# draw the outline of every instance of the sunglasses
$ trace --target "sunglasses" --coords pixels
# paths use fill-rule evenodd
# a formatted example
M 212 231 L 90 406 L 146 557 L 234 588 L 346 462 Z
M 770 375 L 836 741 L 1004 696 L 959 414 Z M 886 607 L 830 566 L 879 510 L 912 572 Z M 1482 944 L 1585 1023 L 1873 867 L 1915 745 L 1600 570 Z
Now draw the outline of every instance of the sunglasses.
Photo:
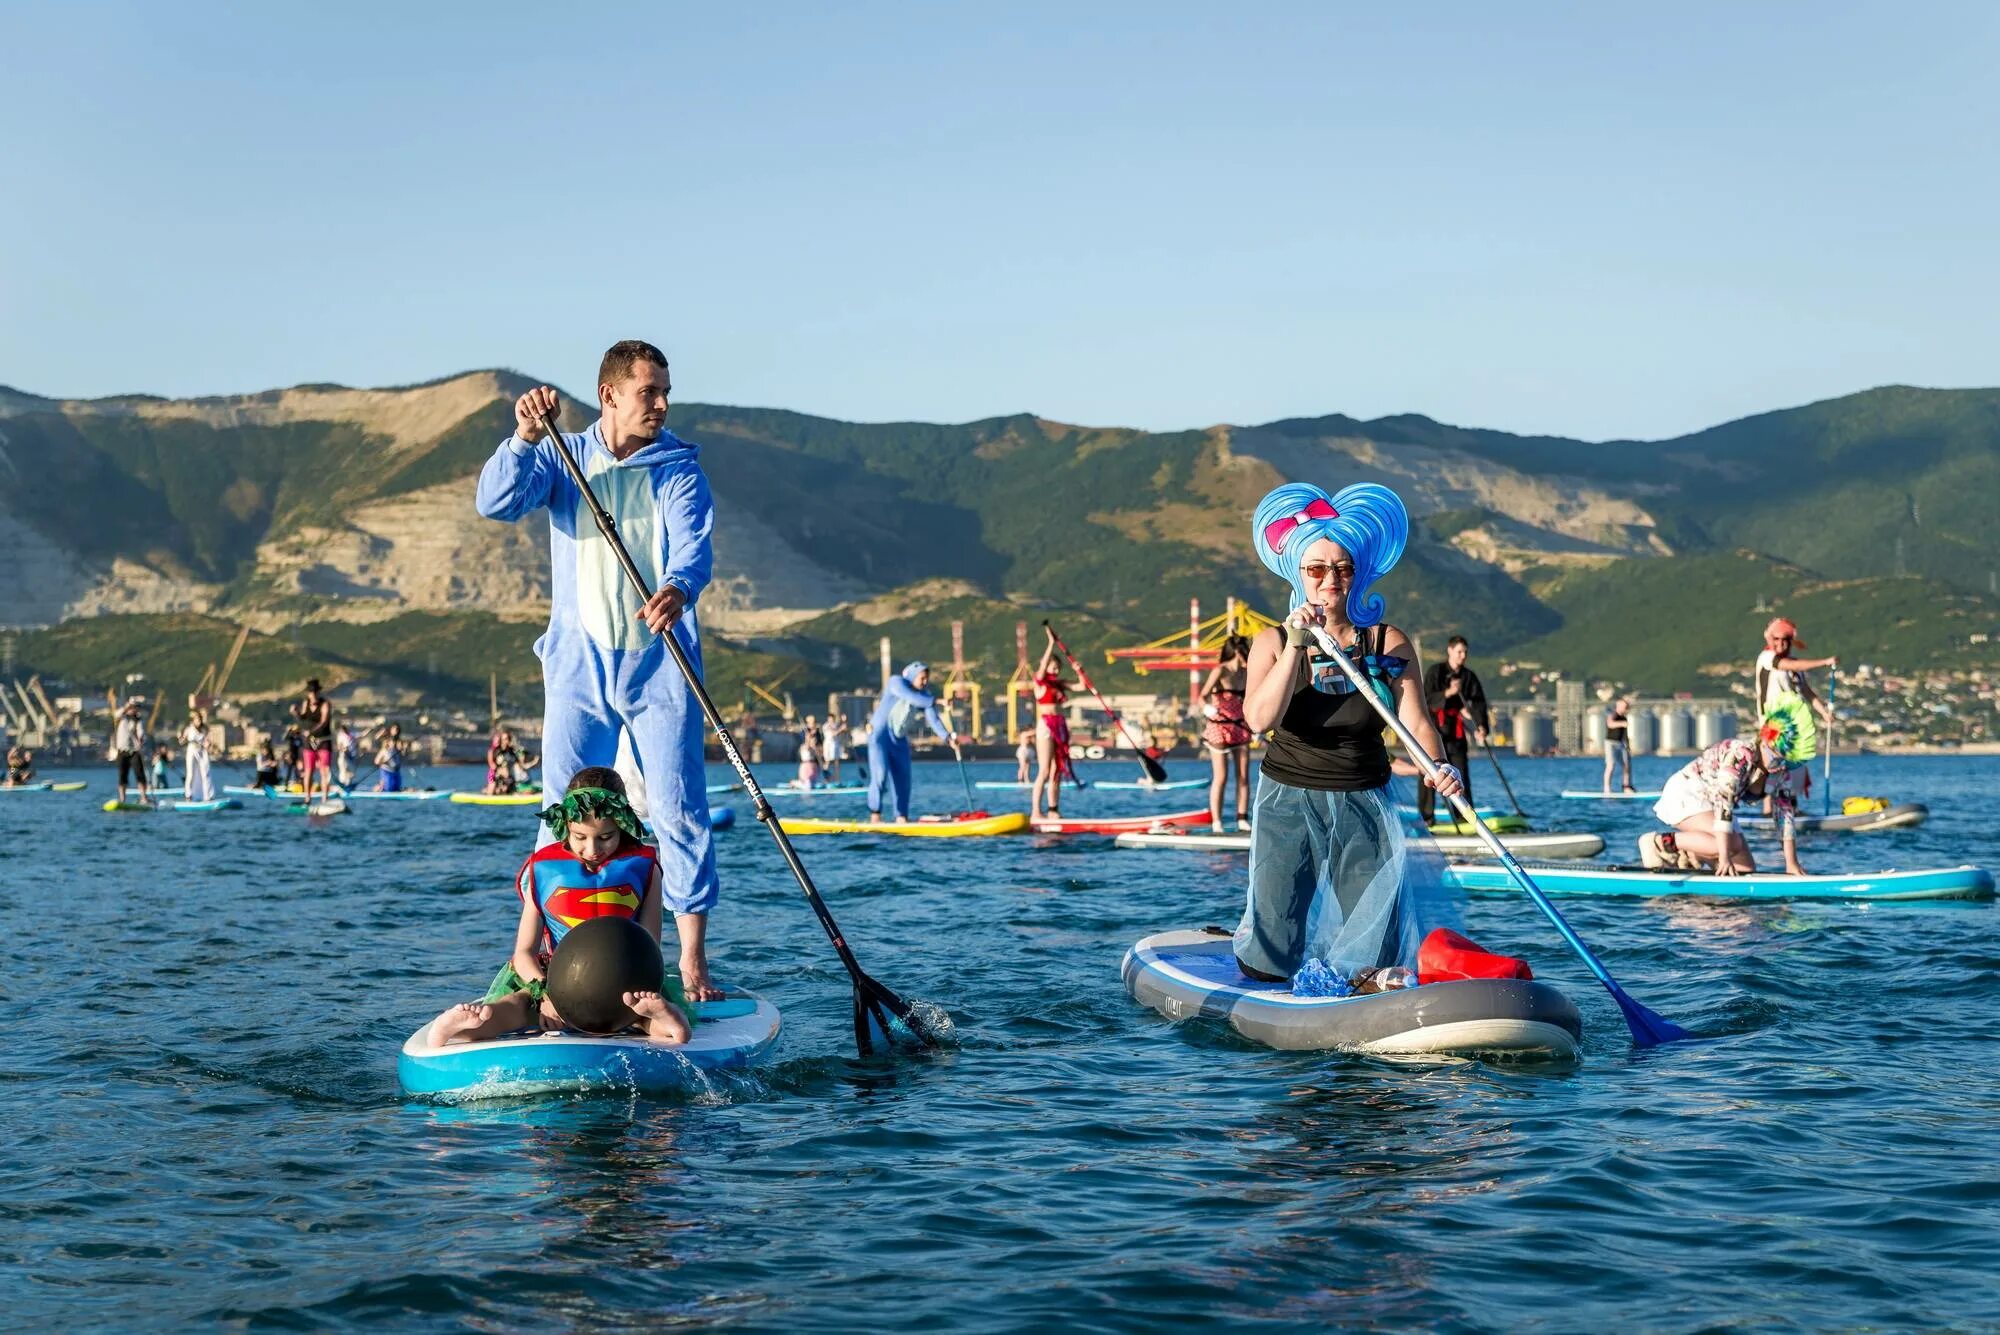
M 1348 563 L 1331 564 L 1319 562 L 1302 565 L 1301 573 L 1307 583 L 1316 585 L 1322 583 L 1331 575 L 1336 576 L 1342 584 L 1352 583 L 1356 573 L 1355 565 Z

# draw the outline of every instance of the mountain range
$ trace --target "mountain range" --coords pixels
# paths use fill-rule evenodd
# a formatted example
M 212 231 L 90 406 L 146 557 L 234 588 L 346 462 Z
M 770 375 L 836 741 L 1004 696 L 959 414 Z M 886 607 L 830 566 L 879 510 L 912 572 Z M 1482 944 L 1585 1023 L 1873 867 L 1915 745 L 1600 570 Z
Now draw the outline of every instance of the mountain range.
M 962 424 L 851 423 L 778 410 L 677 402 L 670 425 L 697 444 L 717 498 L 716 579 L 703 602 L 713 688 L 727 699 L 749 679 L 809 692 L 871 683 L 878 636 L 892 636 L 898 656 L 949 660 L 949 620 L 966 622 L 968 654 L 991 689 L 1014 665 L 1014 624 L 1051 616 L 1083 652 L 1154 639 L 1185 625 L 1190 598 L 1218 613 L 1226 596 L 1273 610 L 1284 594 L 1250 552 L 1247 518 L 1257 498 L 1282 479 L 1386 482 L 1406 499 L 1417 525 L 1407 557 L 1382 586 L 1393 619 L 1439 651 L 1444 634 L 1466 633 L 1481 660 L 1509 659 L 1651 690 L 1699 689 L 1704 675 L 1741 671 L 1773 609 L 1796 616 L 1817 651 L 1904 667 L 1990 663 L 2000 549 L 2000 391 L 1887 387 L 1733 422 L 1673 440 L 1592 442 L 1456 427 L 1411 414 L 1363 421 L 1341 415 L 1165 432 L 1071 425 L 1025 414 Z M 310 384 L 241 397 L 56 400 L 0 387 L 0 622 L 17 669 L 88 683 L 139 671 L 174 685 L 222 657 L 238 623 L 256 631 L 232 681 L 241 692 L 287 689 L 307 670 L 445 696 L 484 698 L 488 672 L 524 692 L 538 680 L 529 646 L 546 611 L 548 545 L 543 524 L 497 525 L 473 512 L 473 476 L 512 425 L 511 400 L 534 381 L 507 371 L 480 371 L 388 390 Z M 1100 672 L 1107 688 L 1140 688 L 1123 666 Z M 563 424 L 578 430 L 595 412 L 567 399 Z

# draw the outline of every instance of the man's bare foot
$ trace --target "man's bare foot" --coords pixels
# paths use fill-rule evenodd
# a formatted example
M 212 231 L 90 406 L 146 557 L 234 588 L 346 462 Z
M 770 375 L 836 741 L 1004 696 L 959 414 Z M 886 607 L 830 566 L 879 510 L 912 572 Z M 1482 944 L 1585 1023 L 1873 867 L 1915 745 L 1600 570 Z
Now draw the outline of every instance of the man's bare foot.
M 683 956 L 680 965 L 683 988 L 688 999 L 692 1002 L 720 1000 L 724 994 L 714 983 L 710 975 L 704 958 L 694 958 Z
M 635 991 L 622 993 L 621 1001 L 638 1016 L 647 1037 L 655 1040 L 676 1043 L 685 1042 L 690 1035 L 686 1021 L 679 1011 L 658 992 Z
M 878 824 L 882 823 L 882 817 L 880 812 L 870 812 L 870 824 Z
M 432 1023 L 431 1037 L 433 1044 L 441 1046 L 455 1042 L 470 1042 L 476 1031 L 490 1020 L 493 1009 L 482 1001 L 454 1005 Z

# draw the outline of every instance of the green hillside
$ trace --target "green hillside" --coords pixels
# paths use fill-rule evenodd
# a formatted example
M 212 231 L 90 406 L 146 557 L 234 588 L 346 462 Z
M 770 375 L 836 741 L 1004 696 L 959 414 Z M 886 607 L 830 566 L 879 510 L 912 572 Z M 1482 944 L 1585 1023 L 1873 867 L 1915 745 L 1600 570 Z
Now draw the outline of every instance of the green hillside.
M 1692 689 L 1706 677 L 1742 675 L 1761 648 L 1761 631 L 1773 615 L 1782 614 L 1798 622 L 1814 657 L 1834 655 L 1849 665 L 1866 662 L 1907 667 L 1974 667 L 2000 664 L 2000 644 L 1970 645 L 1969 636 L 1993 627 L 2000 604 L 1918 577 L 1827 582 L 1794 565 L 1740 551 L 1614 565 L 1601 570 L 1557 575 L 1541 588 L 1541 596 L 1562 619 L 1562 629 L 1508 647 L 1508 658 L 1656 692 Z
M 1894 663 L 1961 661 L 1969 634 L 1992 628 L 2000 539 L 1989 517 L 2000 490 L 2000 391 L 1889 388 L 1745 419 L 1671 441 L 1597 443 L 1460 428 L 1411 414 L 1368 421 L 1337 416 L 1270 423 L 1260 433 L 1450 451 L 1543 478 L 1589 484 L 1641 505 L 1679 556 L 1509 573 L 1453 550 L 1445 540 L 1491 515 L 1476 509 L 1422 516 L 1404 564 L 1381 586 L 1393 620 L 1429 643 L 1462 632 L 1484 653 L 1534 659 L 1659 687 L 1690 687 L 1703 664 L 1738 659 L 1760 625 L 1757 604 L 1810 608 L 1851 643 Z M 717 491 L 777 530 L 807 560 L 876 589 L 955 579 L 973 591 L 913 606 L 880 625 L 837 610 L 742 651 L 717 643 L 713 671 L 750 675 L 786 665 L 815 688 L 849 685 L 883 633 L 941 659 L 951 618 L 967 622 L 970 654 L 1001 676 L 1013 661 L 1013 622 L 1056 607 L 1086 651 L 1152 639 L 1182 624 L 1190 597 L 1217 611 L 1227 595 L 1275 609 L 1284 595 L 1248 551 L 1246 514 L 1279 475 L 1260 459 L 1228 456 L 1221 431 L 1150 432 L 1069 426 L 1024 414 L 964 424 L 847 423 L 778 410 L 677 403 L 673 428 L 698 443 Z M 46 462 L 42 476 L 0 471 L 0 499 L 10 511 L 89 561 L 121 555 L 226 586 L 224 608 L 284 610 L 306 624 L 270 652 L 273 673 L 314 657 L 349 674 L 386 674 L 440 693 L 483 692 L 487 673 L 531 684 L 533 628 L 477 612 L 415 613 L 367 626 L 318 621 L 325 600 L 264 587 L 247 575 L 258 544 L 307 524 L 336 524 L 352 505 L 471 478 L 512 422 L 507 396 L 530 381 L 502 372 L 493 398 L 422 447 L 385 454 L 385 442 L 343 422 L 238 427 L 31 403 L 6 421 L 10 447 Z M 38 641 L 51 662 L 110 670 L 103 649 L 153 623 L 106 618 Z M 1139 686 L 1123 669 L 1105 669 L 1108 685 Z M 589 411 L 571 402 L 563 424 L 579 427 Z M 183 651 L 135 642 L 131 656 Z M 197 675 L 209 650 L 186 649 Z

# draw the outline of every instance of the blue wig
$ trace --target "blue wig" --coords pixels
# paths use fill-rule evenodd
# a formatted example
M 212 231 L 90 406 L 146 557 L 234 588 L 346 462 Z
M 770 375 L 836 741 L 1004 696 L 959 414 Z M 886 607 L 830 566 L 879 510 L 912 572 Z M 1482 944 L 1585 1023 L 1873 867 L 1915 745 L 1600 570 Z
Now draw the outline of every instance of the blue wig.
M 1264 565 L 1292 585 L 1292 610 L 1309 601 L 1300 569 L 1302 554 L 1313 542 L 1326 537 L 1342 548 L 1352 558 L 1356 573 L 1347 595 L 1348 620 L 1358 629 L 1381 622 L 1387 606 L 1380 596 L 1369 593 L 1374 583 L 1396 566 L 1406 546 L 1410 525 L 1404 504 L 1392 489 L 1373 483 L 1352 484 L 1330 496 L 1316 485 L 1288 482 L 1272 490 L 1258 504 L 1252 522 L 1252 541 Z

